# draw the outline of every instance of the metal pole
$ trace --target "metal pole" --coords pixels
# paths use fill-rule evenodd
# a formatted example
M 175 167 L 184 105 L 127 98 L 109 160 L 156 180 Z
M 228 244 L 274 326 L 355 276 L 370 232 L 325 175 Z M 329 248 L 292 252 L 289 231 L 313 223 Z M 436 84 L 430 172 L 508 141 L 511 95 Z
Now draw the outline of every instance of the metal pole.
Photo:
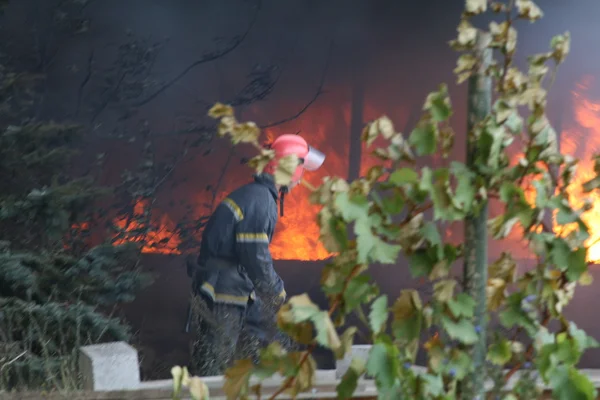
M 464 279 L 465 291 L 472 296 L 476 304 L 474 323 L 479 333 L 479 341 L 471 348 L 474 365 L 472 376 L 466 379 L 461 395 L 463 399 L 485 399 L 485 366 L 487 350 L 487 301 L 486 290 L 488 275 L 488 251 L 487 228 L 488 206 L 486 199 L 481 205 L 478 212 L 468 216 L 465 221 L 465 252 Z M 488 33 L 479 32 L 475 52 L 479 62 L 478 72 L 470 78 L 468 85 L 468 104 L 466 154 L 467 166 L 473 170 L 477 151 L 477 141 L 473 129 L 491 112 L 492 86 L 492 79 L 484 74 L 492 60 L 492 51 L 487 48 L 490 38 Z

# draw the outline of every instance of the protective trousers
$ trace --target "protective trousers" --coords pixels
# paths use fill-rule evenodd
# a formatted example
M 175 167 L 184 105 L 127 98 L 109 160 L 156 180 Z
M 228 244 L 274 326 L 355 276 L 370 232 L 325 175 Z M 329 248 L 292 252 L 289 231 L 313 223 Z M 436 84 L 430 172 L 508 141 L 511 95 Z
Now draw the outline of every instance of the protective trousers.
M 193 297 L 192 301 L 193 313 L 193 332 L 195 336 L 192 344 L 191 369 L 196 376 L 212 376 L 221 375 L 238 359 L 250 359 L 256 362 L 263 344 L 261 339 L 248 330 L 245 323 L 246 319 L 246 309 L 240 306 L 221 303 L 215 303 L 201 294 Z
M 249 359 L 257 364 L 262 349 L 272 342 L 277 341 L 288 351 L 294 351 L 294 342 L 276 327 L 274 310 L 268 310 L 257 304 L 250 303 L 247 308 L 235 305 L 214 302 L 203 294 L 197 294 L 192 298 L 193 318 L 192 322 L 194 338 L 192 346 L 191 363 L 190 368 L 192 373 L 198 376 L 213 376 L 222 375 L 238 359 Z

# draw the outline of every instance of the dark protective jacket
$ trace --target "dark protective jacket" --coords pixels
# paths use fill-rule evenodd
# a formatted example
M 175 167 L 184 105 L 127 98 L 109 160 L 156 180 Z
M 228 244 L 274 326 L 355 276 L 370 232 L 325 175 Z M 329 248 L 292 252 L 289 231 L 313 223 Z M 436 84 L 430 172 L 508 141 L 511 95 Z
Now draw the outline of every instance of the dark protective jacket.
M 246 306 L 250 300 L 255 298 L 255 291 L 265 302 L 280 301 L 286 297 L 283 282 L 274 269 L 269 247 L 277 220 L 277 207 L 278 193 L 272 176 L 264 174 L 255 176 L 254 182 L 248 183 L 229 194 L 218 206 L 207 223 L 203 233 L 197 271 L 195 275 L 194 290 L 206 295 L 215 302 Z

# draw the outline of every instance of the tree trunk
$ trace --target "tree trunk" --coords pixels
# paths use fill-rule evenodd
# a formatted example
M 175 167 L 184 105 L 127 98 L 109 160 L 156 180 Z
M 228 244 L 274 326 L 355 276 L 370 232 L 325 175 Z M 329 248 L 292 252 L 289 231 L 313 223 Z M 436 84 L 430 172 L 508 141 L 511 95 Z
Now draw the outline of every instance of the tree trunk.
M 485 389 L 484 385 L 486 377 L 485 364 L 487 349 L 486 341 L 487 329 L 487 298 L 486 294 L 488 257 L 487 250 L 488 245 L 486 224 L 488 215 L 488 206 L 487 200 L 482 203 L 478 212 L 468 216 L 465 221 L 465 249 L 464 282 L 466 292 L 472 296 L 476 305 L 474 323 L 478 333 L 478 340 L 472 348 L 472 357 L 474 364 L 473 375 L 465 380 L 465 387 L 461 394 L 463 399 L 485 399 Z M 467 166 L 473 169 L 477 150 L 477 144 L 474 134 L 474 129 L 491 111 L 492 85 L 491 78 L 484 75 L 484 71 L 490 65 L 492 58 L 491 50 L 485 48 L 488 38 L 488 33 L 479 33 L 476 49 L 476 55 L 480 62 L 478 72 L 469 79 L 468 88 L 467 145 L 466 150 Z
M 352 96 L 349 150 L 349 158 L 348 181 L 356 180 L 360 175 L 361 171 L 362 147 L 361 134 L 364 127 L 364 109 L 365 87 L 366 76 L 365 75 L 365 63 L 361 57 L 356 57 L 354 63 L 354 67 Z

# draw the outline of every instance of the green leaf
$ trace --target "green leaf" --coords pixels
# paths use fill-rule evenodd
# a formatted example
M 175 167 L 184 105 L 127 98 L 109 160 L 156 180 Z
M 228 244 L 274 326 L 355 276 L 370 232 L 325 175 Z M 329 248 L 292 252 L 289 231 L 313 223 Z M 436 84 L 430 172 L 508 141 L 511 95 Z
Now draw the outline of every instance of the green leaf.
M 335 350 L 342 346 L 334 325 L 329 316 L 328 312 L 320 310 L 310 299 L 306 293 L 301 295 L 294 296 L 287 302 L 291 309 L 293 317 L 293 322 L 298 323 L 309 321 L 313 323 L 317 333 L 316 339 L 318 343 L 328 348 Z
M 405 202 L 403 198 L 398 195 L 394 195 L 396 196 L 386 197 L 382 199 L 381 203 L 383 210 L 389 214 L 395 215 L 399 213 L 403 210 Z
M 476 195 L 476 189 L 473 183 L 475 176 L 473 172 L 464 164 L 457 162 L 452 162 L 450 166 L 450 171 L 457 180 L 457 184 L 454 197 L 461 209 L 465 212 L 470 212 Z
M 574 251 L 569 253 L 568 260 L 568 268 L 566 272 L 566 276 L 569 281 L 574 282 L 578 280 L 585 271 L 587 271 L 587 250 L 584 246 Z
M 474 314 L 475 304 L 476 306 L 475 300 L 469 295 L 465 293 L 459 293 L 455 299 L 448 300 L 447 305 L 455 318 L 465 317 L 472 318 Z
M 423 323 L 422 306 L 422 302 L 417 291 L 413 290 L 402 290 L 400 295 L 392 307 L 392 310 L 394 318 L 392 326 L 392 329 L 397 340 L 406 345 L 406 350 L 410 357 L 415 357 Z
M 425 222 L 421 228 L 421 235 L 433 246 L 437 246 L 438 250 L 438 258 L 442 258 L 443 256 L 442 238 L 435 223 L 428 221 L 430 222 Z
M 457 283 L 455 279 L 446 279 L 438 281 L 434 285 L 434 298 L 441 303 L 445 303 L 452 299 L 454 293 L 454 289 Z
M 344 301 L 346 306 L 346 310 L 352 310 L 360 305 L 368 302 L 379 293 L 376 285 L 370 283 L 370 277 L 367 275 L 360 275 L 350 280 L 348 284 L 347 289 L 344 293 Z
M 498 341 L 490 346 L 488 352 L 487 356 L 487 360 L 496 365 L 502 366 L 509 362 L 512 356 L 512 351 L 510 342 L 506 339 L 503 338 Z
M 547 193 L 548 189 L 546 182 L 543 182 L 539 180 L 534 180 L 533 185 L 536 191 L 535 205 L 539 208 L 545 208 L 549 201 Z
M 502 182 L 499 192 L 500 198 L 501 201 L 508 204 L 512 204 L 516 201 L 517 202 L 524 202 L 526 201 L 524 193 L 522 188 L 516 184 L 512 182 Z
M 293 176 L 299 164 L 299 160 L 297 154 L 290 154 L 280 158 L 276 169 L 274 173 L 274 177 L 276 185 L 281 185 L 286 186 L 290 184 Z
M 476 15 L 482 13 L 486 11 L 488 6 L 488 2 L 485 0 L 466 0 L 465 5 L 465 11 L 470 14 Z
M 514 282 L 516 268 L 517 266 L 515 261 L 509 253 L 503 252 L 498 260 L 496 260 L 493 264 L 489 266 L 489 279 L 500 279 L 506 282 L 510 283 Z
M 254 366 L 252 360 L 237 360 L 234 365 L 225 371 L 225 381 L 223 386 L 223 390 L 227 396 L 227 400 L 234 400 L 241 397 L 247 393 L 249 380 Z
M 496 124 L 493 120 L 489 120 L 487 124 L 481 132 L 478 142 L 479 146 L 477 156 L 478 159 L 481 164 L 489 167 L 494 171 L 498 169 L 500 161 L 500 157 L 506 132 L 504 126 Z
M 347 192 L 341 192 L 336 195 L 334 203 L 336 208 L 341 214 L 345 221 L 349 222 L 365 218 L 369 211 L 370 205 L 366 197 L 362 195 L 354 194 Z
M 516 111 L 512 111 L 509 116 L 505 122 L 505 126 L 509 129 L 511 133 L 516 134 L 518 134 L 522 132 L 523 128 L 523 120 L 521 116 Z
M 371 310 L 369 317 L 370 326 L 374 334 L 380 333 L 384 329 L 385 331 L 385 324 L 388 318 L 388 300 L 386 295 L 382 295 L 372 303 Z
M 463 318 L 457 321 L 453 321 L 452 319 L 447 316 L 443 316 L 441 320 L 442 325 L 450 337 L 459 341 L 465 344 L 473 344 L 478 341 L 478 337 L 475 328 L 472 323 L 468 320 Z
M 365 216 L 355 222 L 355 232 L 357 235 L 357 243 L 358 257 L 357 261 L 362 264 L 370 261 L 375 262 L 379 262 L 385 264 L 394 264 L 396 261 L 401 248 L 399 245 L 389 244 L 373 233 L 372 226 L 369 220 Z
M 401 186 L 407 184 L 414 184 L 418 183 L 419 177 L 418 173 L 412 169 L 403 167 L 392 172 L 387 181 L 397 186 Z
M 314 324 L 317 331 L 316 339 L 318 343 L 327 348 L 334 350 L 338 349 L 341 345 L 340 340 L 334 325 L 327 311 L 321 311 L 312 318 Z
M 583 353 L 586 349 L 593 348 L 598 348 L 600 345 L 594 338 L 586 334 L 586 332 L 579 328 L 577 326 L 574 322 L 569 322 L 568 330 L 570 335 L 578 346 L 579 351 Z
M 450 173 L 448 168 L 440 168 L 434 171 L 426 167 L 422 169 L 422 173 L 420 185 L 420 189 L 428 193 L 431 197 L 434 207 L 434 219 L 437 220 L 441 219 L 451 221 L 462 219 L 465 213 L 460 210 L 452 192 L 450 188 Z
M 538 331 L 537 326 L 532 320 L 525 310 L 522 309 L 522 301 L 525 295 L 521 292 L 516 292 L 509 296 L 506 301 L 506 308 L 500 313 L 499 317 L 500 321 L 505 327 L 510 328 L 516 325 L 524 328 L 532 337 Z
M 559 225 L 564 225 L 579 221 L 579 217 L 577 213 L 569 207 L 561 205 L 557 214 L 556 219 L 556 223 Z
M 441 376 L 437 375 L 423 374 L 418 377 L 423 381 L 424 387 L 424 394 L 427 395 L 432 396 L 432 398 L 437 398 L 437 396 L 441 396 L 444 392 L 444 385 Z
M 561 400 L 591 400 L 596 399 L 597 392 L 594 386 L 587 376 L 579 372 L 575 367 L 571 366 L 562 365 L 553 370 L 549 378 L 549 382 L 552 389 L 554 398 Z
M 583 187 L 583 189 L 584 193 L 588 193 L 596 189 L 600 188 L 600 176 L 595 176 L 594 178 L 590 180 L 585 182 L 582 187 Z
M 403 210 L 405 202 L 401 195 L 397 193 L 392 193 L 388 196 L 382 197 L 376 192 L 374 191 L 370 193 L 371 197 L 380 209 L 384 211 L 384 213 L 394 215 L 399 213 Z
M 426 122 L 420 122 L 411 133 L 408 140 L 410 145 L 414 147 L 417 155 L 422 156 L 434 154 L 436 151 L 437 146 L 436 139 L 436 127 L 432 123 Z
M 319 239 L 326 249 L 331 252 L 341 252 L 347 250 L 348 246 L 348 232 L 346 223 L 342 219 L 341 217 L 334 215 L 329 207 L 323 207 L 319 212 L 317 216 L 320 229 L 320 234 Z
M 448 89 L 446 84 L 442 84 L 438 91 L 430 93 L 427 97 L 424 105 L 424 109 L 429 111 L 431 115 L 436 122 L 444 122 L 452 115 L 452 111 L 450 99 L 448 93 Z
M 473 366 L 472 356 L 468 353 L 466 351 L 462 351 L 458 349 L 454 349 L 451 351 L 451 355 L 445 369 L 446 374 L 452 374 L 455 379 L 460 380 L 464 379 L 467 375 L 467 374 L 473 370 Z
M 437 260 L 434 254 L 433 257 L 427 249 L 419 249 L 409 256 L 409 266 L 412 277 L 419 277 L 426 276 L 430 274 Z
M 395 346 L 391 345 L 386 345 L 381 343 L 374 344 L 369 353 L 366 369 L 369 375 L 374 377 L 378 386 L 384 388 L 384 389 L 392 387 L 398 375 L 398 359 L 394 357 L 395 353 Z
M 518 216 L 511 215 L 507 213 L 508 214 L 502 214 L 488 220 L 488 227 L 493 235 L 494 239 L 501 239 L 507 237 L 511 232 L 513 228 L 519 221 Z
M 354 337 L 357 331 L 357 327 L 353 326 L 348 327 L 340 337 L 341 345 L 338 350 L 334 352 L 335 356 L 337 360 L 343 359 L 347 353 L 351 348 L 353 344 Z
M 342 378 L 336 389 L 338 395 L 338 399 L 351 399 L 357 387 L 359 377 L 365 372 L 366 365 L 364 361 L 358 358 L 353 358 L 348 369 Z

